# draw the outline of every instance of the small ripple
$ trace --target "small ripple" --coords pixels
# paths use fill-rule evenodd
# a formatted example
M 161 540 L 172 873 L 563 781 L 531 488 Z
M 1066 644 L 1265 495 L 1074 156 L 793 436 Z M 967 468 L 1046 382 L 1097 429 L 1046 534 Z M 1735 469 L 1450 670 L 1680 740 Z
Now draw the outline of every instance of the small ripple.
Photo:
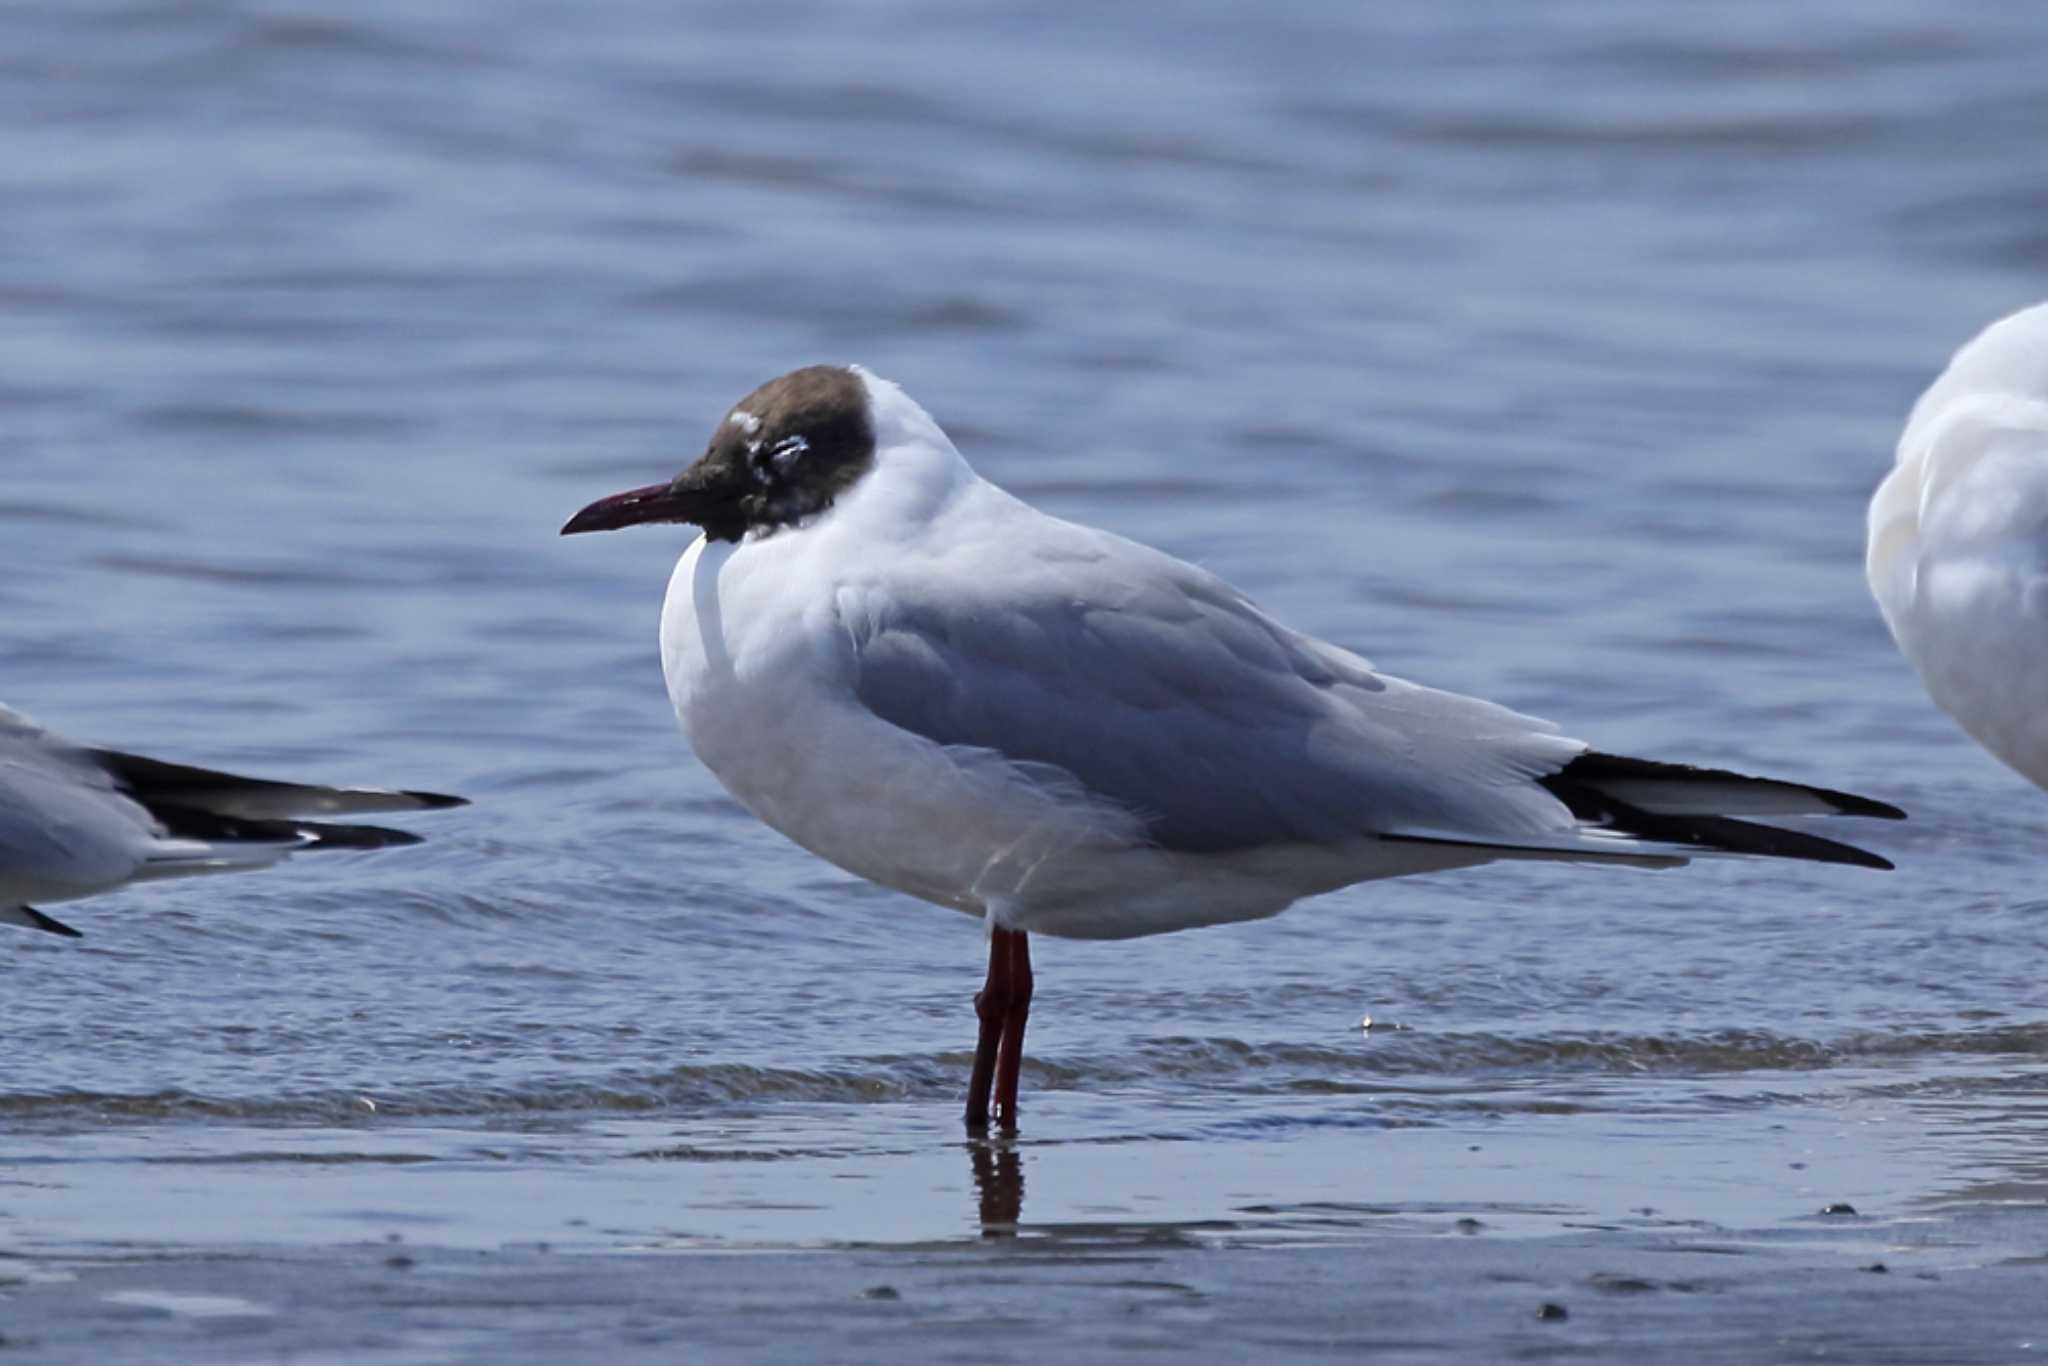
M 296 55 L 312 54 L 346 59 L 367 58 L 381 63 L 410 62 L 438 72 L 454 67 L 465 68 L 486 63 L 492 56 L 490 50 L 474 43 L 429 42 L 414 34 L 402 34 L 372 24 L 364 18 L 305 14 L 257 15 L 247 19 L 236 45 L 248 54 L 267 60 L 286 59 Z
M 1244 482 L 1224 479 L 1179 478 L 1141 478 L 1105 476 L 1099 479 L 1024 479 L 1011 481 L 1010 487 L 1021 497 L 1042 501 L 1074 500 L 1102 504 L 1148 504 L 1164 501 L 1179 501 L 1200 505 L 1222 500 L 1235 504 L 1290 499 L 1300 495 L 1301 490 L 1282 481 L 1266 480 Z
M 1618 121 L 1571 121 L 1555 118 L 1474 114 L 1412 117 L 1393 121 L 1396 134 L 1427 145 L 1515 151 L 1614 147 L 1651 150 L 1762 153 L 1798 153 L 1822 148 L 1834 153 L 1880 141 L 1893 130 L 1893 120 L 1862 114 L 1815 116 L 1730 115 L 1712 118 Z M 1333 112 L 1312 107 L 1302 112 L 1323 117 L 1359 118 L 1358 111 Z
M 162 525 L 106 508 L 17 499 L 0 499 L 0 521 L 10 521 L 30 525 L 58 525 L 127 531 L 154 529 Z
M 2048 1053 L 2048 1021 L 1978 1029 L 1853 1033 L 1832 1041 L 1759 1031 L 1732 1029 L 1694 1035 L 1571 1034 L 1518 1036 L 1484 1033 L 1438 1035 L 1412 1029 L 1372 1038 L 1360 1047 L 1345 1049 L 1296 1044 L 1258 1045 L 1234 1039 L 1165 1038 L 1146 1041 L 1122 1064 L 1102 1068 L 1115 1081 L 1154 1077 L 1202 1079 L 1212 1083 L 1270 1077 L 1272 1085 L 1287 1089 L 1346 1086 L 1359 1077 L 1438 1077 L 1468 1080 L 1506 1073 L 1518 1077 L 1552 1073 L 1704 1075 L 1764 1071 L 1814 1072 L 1890 1059 L 1994 1055 L 2037 1057 Z M 1064 1079 L 1078 1086 L 1090 1079 L 1078 1070 Z
M 667 159 L 665 170 L 690 181 L 721 181 L 754 188 L 800 192 L 808 196 L 828 196 L 878 203 L 916 211 L 984 214 L 1013 212 L 1024 207 L 1022 203 L 1007 203 L 999 193 L 969 189 L 963 182 L 946 182 L 891 173 L 843 159 L 749 152 L 721 146 L 684 148 Z
M 443 1160 L 435 1154 L 401 1152 L 379 1153 L 339 1151 L 263 1151 L 208 1154 L 179 1154 L 136 1158 L 142 1165 L 207 1166 L 301 1165 L 312 1166 L 385 1165 L 394 1166 L 418 1165 Z
M 388 437 L 404 434 L 414 425 L 411 420 L 388 413 L 343 412 L 314 412 L 261 407 L 249 404 L 184 402 L 150 405 L 134 410 L 130 417 L 139 425 L 152 429 L 203 434 L 329 434 Z
M 1464 517 L 1540 522 L 1560 506 L 1557 500 L 1537 492 L 1531 487 L 1485 485 L 1440 490 L 1417 499 L 1413 505 L 1419 510 L 1455 518 Z
M 1769 1072 L 1853 1075 L 1859 1095 L 1881 1093 L 1869 1081 L 1876 1064 L 1957 1056 L 2039 1058 L 2048 1054 L 2048 1022 L 1902 1034 L 1857 1033 L 1829 1041 L 1734 1029 L 1701 1035 L 1567 1035 L 1520 1037 L 1483 1033 L 1435 1036 L 1409 1030 L 1350 1049 L 1184 1037 L 1150 1040 L 1116 1056 L 1027 1058 L 1027 1084 L 1033 1089 L 1098 1091 L 1171 1082 L 1235 1096 L 1348 1095 L 1369 1098 L 1370 1108 L 1281 1114 L 1257 1110 L 1212 1121 L 1239 1134 L 1316 1124 L 1394 1128 L 1506 1113 L 1568 1115 L 1641 1102 L 1638 1089 L 1614 1086 L 1646 1075 L 1693 1077 Z M 359 1124 L 373 1117 L 504 1118 L 689 1111 L 767 1103 L 861 1105 L 952 1100 L 972 1059 L 962 1051 L 862 1057 L 837 1067 L 793 1068 L 710 1062 L 591 1080 L 555 1078 L 500 1085 L 470 1083 L 375 1093 L 373 1109 L 359 1089 L 267 1096 L 210 1095 L 181 1090 L 130 1093 L 60 1090 L 0 1096 L 0 1118 L 16 1122 L 78 1119 L 146 1121 L 229 1118 L 262 1122 Z M 1670 1103 L 1742 1108 L 1798 1102 L 1794 1092 L 1744 1090 L 1673 1096 Z M 1978 1096 L 1998 1090 L 1999 1078 L 1948 1077 L 1907 1084 L 1936 1095 Z M 543 964 L 514 964 L 484 969 L 502 978 L 557 975 Z M 2032 1071 L 2006 1088 L 2025 1097 L 2039 1092 L 2042 1078 Z M 716 1154 L 681 1151 L 649 1153 L 678 1160 L 716 1160 Z
M 210 583 L 262 588 L 309 587 L 324 589 L 353 586 L 368 587 L 376 582 L 332 564 L 300 565 L 275 562 L 264 564 L 223 564 L 192 559 L 128 554 L 96 555 L 91 562 L 98 568 L 152 578 L 173 578 Z
M 1631 35 L 1595 44 L 1582 58 L 1591 69 L 1611 69 L 1616 66 L 1654 76 L 1756 79 L 1762 73 L 1782 73 L 1806 78 L 1920 67 L 1965 56 L 1977 49 L 1971 34 L 1952 26 L 1922 25 L 1880 29 L 1865 33 L 1846 31 L 1831 33 L 1823 43 L 1788 32 L 1775 33 L 1768 42 L 1729 37 L 1709 39 Z

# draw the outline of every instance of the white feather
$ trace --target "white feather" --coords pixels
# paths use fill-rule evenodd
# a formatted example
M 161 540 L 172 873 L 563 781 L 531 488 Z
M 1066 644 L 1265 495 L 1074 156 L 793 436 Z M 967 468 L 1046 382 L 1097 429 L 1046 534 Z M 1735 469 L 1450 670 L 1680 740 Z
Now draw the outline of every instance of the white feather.
M 1895 467 L 1877 490 L 1869 510 L 1866 570 L 1873 594 L 1896 642 L 1919 673 L 1934 700 L 1993 754 L 2039 785 L 2048 786 L 2048 303 L 1998 320 L 1964 347 L 1915 405 L 1899 441 Z

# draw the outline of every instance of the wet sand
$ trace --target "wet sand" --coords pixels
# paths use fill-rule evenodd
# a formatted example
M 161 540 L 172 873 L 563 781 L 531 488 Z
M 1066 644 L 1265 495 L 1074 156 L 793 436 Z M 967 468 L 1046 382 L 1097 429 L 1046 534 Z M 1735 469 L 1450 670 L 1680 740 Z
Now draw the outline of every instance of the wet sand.
M 1836 1107 L 1800 1120 L 1667 1117 L 1631 1135 L 1602 1115 L 1556 1115 L 1508 1134 L 1496 1120 L 1424 1128 L 1347 1123 L 1338 1097 L 1315 1098 L 1325 1124 L 1139 1135 L 1089 1118 L 1119 1108 L 1096 1096 L 1043 1094 L 1019 1139 L 963 1142 L 950 1104 L 864 1107 L 794 1106 L 680 1119 L 624 1116 L 487 1128 L 365 1120 L 360 1126 L 34 1125 L 0 1139 L 0 1365 L 49 1362 L 1114 1361 L 1157 1350 L 1185 1360 L 2017 1361 L 2048 1353 L 2048 1203 L 2041 1166 L 1988 1141 L 1950 1155 L 1945 1175 L 1902 1166 L 1885 1149 L 1924 1156 L 1939 1145 L 1910 1110 Z
M 1985 1207 L 1938 1223 L 1898 1223 L 1802 1233 L 1727 1230 L 1671 1235 L 1607 1229 L 1525 1240 L 1451 1230 L 1289 1246 L 1246 1244 L 1174 1224 L 1071 1227 L 940 1243 L 743 1253 L 569 1254 L 527 1245 L 480 1251 L 389 1242 L 308 1247 L 139 1247 L 60 1258 L 0 1258 L 5 1360 L 130 1362 L 761 1361 L 1114 1361 L 1156 1351 L 1187 1360 L 1897 1361 L 2012 1362 L 2048 1353 L 2048 1271 L 2042 1255 L 1981 1255 L 1985 1238 L 2048 1250 L 2048 1219 Z

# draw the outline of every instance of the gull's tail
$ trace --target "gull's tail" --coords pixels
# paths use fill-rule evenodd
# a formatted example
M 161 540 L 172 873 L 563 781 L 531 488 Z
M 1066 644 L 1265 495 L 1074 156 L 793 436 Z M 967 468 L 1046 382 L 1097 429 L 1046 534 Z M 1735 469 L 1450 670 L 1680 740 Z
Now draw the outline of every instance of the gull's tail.
M 257 779 L 112 751 L 94 751 L 94 756 L 130 796 L 143 805 L 164 829 L 136 877 L 153 879 L 266 866 L 297 852 L 326 849 L 375 849 L 421 843 L 419 835 L 383 826 L 308 820 L 302 816 L 437 809 L 467 804 L 462 798 L 433 793 L 372 788 L 332 787 Z
M 108 750 L 92 750 L 91 755 L 131 795 L 155 812 L 160 804 L 176 809 L 251 820 L 310 815 L 323 816 L 436 809 L 467 805 L 466 799 L 431 792 L 295 784 L 247 777 Z M 394 830 L 384 833 L 402 836 L 391 843 L 416 842 Z
M 332 849 L 368 850 L 421 843 L 420 836 L 396 828 L 304 818 L 363 813 L 440 809 L 468 804 L 463 798 L 430 792 L 298 784 L 246 777 L 109 750 L 87 750 L 81 753 L 111 777 L 119 791 L 146 809 L 156 826 L 129 880 L 142 881 L 267 867 L 301 851 Z M 0 922 L 77 938 L 80 932 L 29 905 L 0 905 Z
M 1464 838 L 1430 833 L 1387 836 L 1401 841 L 1462 846 L 1496 857 L 1630 862 L 1647 866 L 1675 866 L 1695 855 L 1741 855 L 1785 858 L 1890 870 L 1894 865 L 1880 856 L 1842 842 L 1741 818 L 1745 817 L 1847 815 L 1897 820 L 1906 816 L 1898 807 L 1846 792 L 1720 770 L 1630 758 L 1587 751 L 1556 772 L 1536 780 L 1567 806 L 1578 827 L 1554 840 Z

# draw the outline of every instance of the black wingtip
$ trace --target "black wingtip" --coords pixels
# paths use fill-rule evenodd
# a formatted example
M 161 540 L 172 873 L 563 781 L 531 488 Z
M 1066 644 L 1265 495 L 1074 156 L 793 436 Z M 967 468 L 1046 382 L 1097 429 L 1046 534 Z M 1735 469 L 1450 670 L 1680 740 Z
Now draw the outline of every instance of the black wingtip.
M 149 809 L 168 832 L 177 837 L 221 842 L 284 843 L 298 841 L 304 849 L 375 849 L 423 844 L 423 836 L 387 826 L 288 819 L 226 816 L 212 811 L 157 802 Z
M 408 831 L 382 826 L 305 822 L 291 822 L 291 826 L 298 834 L 309 839 L 308 849 L 343 849 L 366 850 L 419 845 L 425 842 L 423 837 Z
M 1888 859 L 1857 846 L 1808 834 L 1749 822 L 1730 821 L 1702 829 L 1711 838 L 1718 836 L 1731 851 L 1866 868 L 1879 871 L 1895 871 L 1895 865 Z
M 71 927 L 29 906 L 18 907 L 33 928 L 70 938 L 83 938 L 82 933 Z
M 1782 779 L 1762 778 L 1723 769 L 1634 758 L 1587 749 L 1557 773 L 1539 780 L 1570 806 L 1575 798 L 1563 785 L 1599 787 L 1606 782 L 1641 780 L 1683 783 L 1701 781 L 1794 790 L 1832 806 L 1831 814 L 1892 820 L 1906 820 L 1907 812 L 1891 804 L 1845 791 Z
M 446 809 L 466 806 L 471 804 L 469 799 L 455 795 L 413 790 L 403 790 L 403 795 L 417 802 L 425 809 Z
M 1738 791 L 1750 787 L 1797 792 L 1827 805 L 1836 814 L 1901 819 L 1905 813 L 1895 806 L 1845 792 L 1712 769 L 1650 761 L 1588 751 L 1557 773 L 1539 779 L 1581 822 L 1626 833 L 1651 842 L 1718 852 L 1796 859 L 1890 871 L 1895 866 L 1887 859 L 1858 847 L 1804 832 L 1718 814 L 1653 809 L 1658 791 L 1639 798 L 1619 795 L 1633 785 L 1684 792 L 1694 784 L 1726 784 Z M 1817 815 L 1822 812 L 1788 812 Z
M 1641 811 L 1621 811 L 1613 819 L 1613 825 L 1641 837 L 1667 843 L 1687 845 L 1710 851 L 1792 859 L 1889 871 L 1896 867 L 1889 860 L 1856 846 L 1800 831 L 1725 817 L 1669 817 Z
M 1908 818 L 1904 810 L 1888 803 L 1836 790 L 1816 788 L 1812 791 L 1820 793 L 1836 804 L 1839 814 L 1893 820 L 1904 820 Z

